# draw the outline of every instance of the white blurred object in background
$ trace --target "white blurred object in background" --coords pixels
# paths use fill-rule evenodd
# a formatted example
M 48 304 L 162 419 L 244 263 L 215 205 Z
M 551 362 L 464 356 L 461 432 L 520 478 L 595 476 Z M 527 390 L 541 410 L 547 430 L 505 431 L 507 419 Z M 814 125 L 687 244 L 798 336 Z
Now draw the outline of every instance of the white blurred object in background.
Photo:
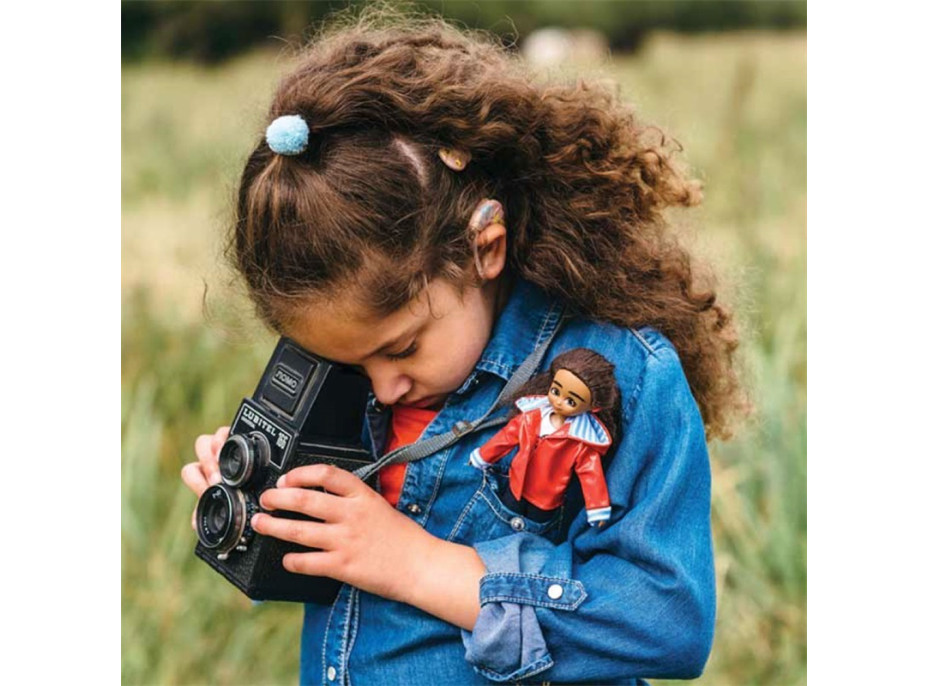
M 607 38 L 600 32 L 593 29 L 567 29 L 556 27 L 547 27 L 533 32 L 526 37 L 522 47 L 522 52 L 527 60 L 537 66 L 553 66 L 568 62 L 597 62 L 608 58 L 610 53 Z

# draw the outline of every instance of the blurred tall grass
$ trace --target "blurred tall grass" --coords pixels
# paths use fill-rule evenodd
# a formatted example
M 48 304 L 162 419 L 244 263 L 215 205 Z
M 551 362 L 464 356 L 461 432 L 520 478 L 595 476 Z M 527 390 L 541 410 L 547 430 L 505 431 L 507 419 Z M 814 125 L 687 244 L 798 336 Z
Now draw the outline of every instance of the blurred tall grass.
M 281 56 L 258 52 L 215 69 L 168 63 L 125 66 L 122 78 L 123 151 L 122 624 L 123 683 L 130 684 L 195 683 L 250 684 L 293 683 L 297 677 L 301 608 L 273 603 L 255 606 L 192 555 L 196 537 L 189 524 L 194 498 L 179 481 L 180 466 L 191 460 L 194 437 L 229 421 L 241 397 L 252 391 L 273 339 L 260 329 L 220 263 L 221 235 L 229 216 L 234 179 L 255 137 L 276 75 L 287 67 Z M 690 37 L 655 35 L 636 56 L 611 62 L 604 71 L 649 121 L 667 128 L 685 147 L 685 157 L 706 186 L 704 206 L 680 216 L 681 231 L 697 252 L 715 262 L 745 329 L 744 362 L 758 412 L 731 442 L 713 444 L 713 513 L 719 596 L 715 645 L 701 683 L 736 686 L 806 683 L 806 34 L 755 34 Z M 203 318 L 204 283 L 209 285 L 209 317 Z

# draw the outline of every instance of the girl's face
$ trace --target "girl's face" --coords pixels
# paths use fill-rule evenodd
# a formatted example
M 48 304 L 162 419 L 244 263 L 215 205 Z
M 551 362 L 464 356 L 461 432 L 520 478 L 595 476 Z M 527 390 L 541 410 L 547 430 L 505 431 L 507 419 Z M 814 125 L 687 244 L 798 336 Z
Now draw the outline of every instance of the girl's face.
M 499 281 L 494 280 L 481 287 L 468 286 L 462 295 L 450 282 L 440 279 L 431 283 L 412 303 L 385 317 L 373 315 L 348 292 L 310 301 L 305 308 L 305 314 L 285 333 L 309 351 L 333 361 L 358 367 L 369 377 L 376 399 L 386 405 L 400 404 L 423 408 L 436 408 L 464 382 L 480 358 L 492 332 Z

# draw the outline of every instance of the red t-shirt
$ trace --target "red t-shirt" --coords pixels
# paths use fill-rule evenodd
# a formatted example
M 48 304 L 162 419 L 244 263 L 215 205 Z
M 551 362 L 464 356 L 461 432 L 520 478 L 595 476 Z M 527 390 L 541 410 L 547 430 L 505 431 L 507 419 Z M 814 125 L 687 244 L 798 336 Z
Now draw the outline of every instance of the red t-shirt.
M 387 446 L 387 452 L 391 451 L 416 441 L 438 412 L 434 410 L 415 408 L 396 405 L 392 407 L 392 418 Z M 391 505 L 396 506 L 404 481 L 406 469 L 406 463 L 387 465 L 379 473 L 381 492 L 384 497 Z

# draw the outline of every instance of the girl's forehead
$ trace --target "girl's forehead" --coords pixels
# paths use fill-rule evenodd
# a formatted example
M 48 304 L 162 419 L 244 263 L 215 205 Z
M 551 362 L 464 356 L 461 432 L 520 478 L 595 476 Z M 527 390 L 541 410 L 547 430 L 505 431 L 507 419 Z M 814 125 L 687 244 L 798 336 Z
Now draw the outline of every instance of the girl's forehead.
M 422 318 L 418 308 L 404 307 L 386 316 L 373 313 L 346 293 L 328 298 L 318 298 L 303 305 L 291 322 L 286 333 L 306 349 L 328 359 L 349 364 L 357 364 L 379 350 L 403 339 L 414 331 Z
M 362 364 L 369 358 L 381 353 L 394 353 L 409 345 L 422 333 L 429 333 L 432 354 L 444 355 L 462 345 L 462 337 L 480 337 L 482 328 L 487 339 L 492 325 L 493 298 L 485 295 L 479 287 L 469 287 L 463 295 L 456 286 L 444 279 L 439 278 L 434 280 L 407 304 L 386 315 L 372 311 L 363 298 L 356 298 L 352 288 L 306 299 L 293 311 L 288 324 L 284 325 L 284 333 L 311 352 L 336 362 L 354 365 Z

